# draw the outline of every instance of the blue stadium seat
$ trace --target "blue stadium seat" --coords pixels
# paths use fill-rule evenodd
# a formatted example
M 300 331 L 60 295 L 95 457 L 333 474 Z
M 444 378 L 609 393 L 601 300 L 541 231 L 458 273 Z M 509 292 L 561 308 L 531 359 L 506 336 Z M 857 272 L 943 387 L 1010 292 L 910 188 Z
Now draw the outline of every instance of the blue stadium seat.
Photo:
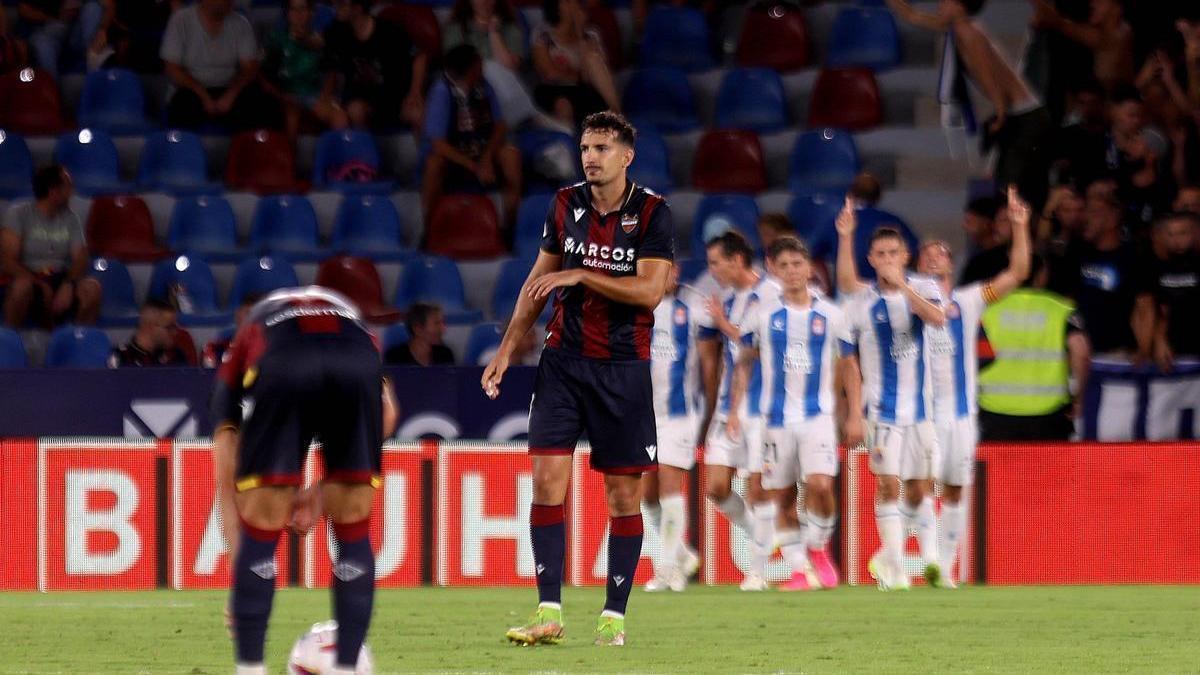
M 295 270 L 289 262 L 281 258 L 266 256 L 245 259 L 238 265 L 233 282 L 229 303 L 231 309 L 236 310 L 248 295 L 265 295 L 277 289 L 300 286 Z
M 677 67 L 689 72 L 703 71 L 716 66 L 707 20 L 702 12 L 694 8 L 658 6 L 651 10 L 646 19 L 640 54 L 641 63 L 646 66 L 668 66 Z
M 45 366 L 52 368 L 105 368 L 112 351 L 112 345 L 106 333 L 96 328 L 70 325 L 64 325 L 52 332 L 47 348 Z
M 856 144 L 851 134 L 828 128 L 801 133 L 795 142 L 790 163 L 790 183 L 792 191 L 799 191 L 805 188 L 827 190 L 845 190 L 860 170 L 860 162 Z
M 141 135 L 153 128 L 146 118 L 144 96 L 140 80 L 136 74 L 126 69 L 113 68 L 94 71 L 87 75 L 79 105 L 79 124 L 83 127 L 98 128 L 117 136 Z
M 680 133 L 693 130 L 700 127 L 693 92 L 685 73 L 677 68 L 657 67 L 639 69 L 633 73 L 623 92 L 622 103 L 625 114 L 640 128 L 649 124 L 662 133 Z
M 93 260 L 89 276 L 96 279 L 101 283 L 103 290 L 99 324 L 105 326 L 119 326 L 128 327 L 138 324 L 139 304 L 136 298 L 131 276 L 125 265 L 120 261 L 112 258 L 98 257 Z
M 900 39 L 897 24 L 890 10 L 884 7 L 851 6 L 842 8 L 834 20 L 827 49 L 826 65 L 832 67 L 861 66 L 877 71 L 892 68 L 900 64 L 902 60 Z
M 172 303 L 179 307 L 180 322 L 187 326 L 200 326 L 223 327 L 232 322 L 232 314 L 220 309 L 215 279 L 212 270 L 204 259 L 198 256 L 181 255 L 158 262 L 154 267 L 149 284 L 148 297 Z
M 312 179 L 313 186 L 318 189 L 327 188 L 349 193 L 386 193 L 393 187 L 392 182 L 378 179 L 381 166 L 380 156 L 373 136 L 365 131 L 347 129 L 326 131 L 319 137 L 316 148 Z M 374 173 L 375 179 L 361 181 L 334 178 L 331 174 L 351 165 L 357 166 L 364 170 Z
M 443 309 L 447 323 L 456 324 L 472 324 L 482 319 L 482 312 L 467 309 L 462 278 L 457 266 L 451 259 L 437 256 L 421 256 L 406 263 L 398 282 L 395 298 L 395 305 L 405 309 L 417 301 L 438 305 Z
M 213 261 L 228 262 L 240 260 L 245 253 L 238 248 L 235 216 L 229 203 L 223 196 L 196 196 L 179 199 L 175 204 L 168 227 L 167 244 L 176 253 L 198 253 Z
M 465 359 L 461 363 L 465 366 L 485 366 L 499 345 L 503 336 L 503 326 L 495 322 L 488 322 L 475 325 L 469 334 L 467 342 Z
M 639 128 L 635 145 L 635 158 L 629 170 L 629 177 L 637 183 L 641 184 L 661 194 L 665 194 L 674 188 L 669 164 L 669 150 L 662 136 L 652 127 Z
M 811 248 L 817 235 L 835 220 L 844 203 L 844 193 L 837 191 L 828 191 L 805 189 L 795 193 L 788 207 L 788 215 L 797 232 Z
M 383 351 L 385 352 L 395 346 L 408 342 L 410 338 L 406 325 L 402 323 L 396 323 L 388 327 L 384 332 L 382 338 Z
M 140 156 L 137 179 L 138 188 L 142 191 L 159 191 L 179 195 L 220 192 L 221 184 L 208 181 L 207 157 L 200 138 L 196 134 L 185 131 L 172 130 L 148 135 Z
M 551 192 L 532 194 L 523 198 L 518 207 L 516 228 L 514 244 L 514 254 L 519 258 L 526 258 L 531 259 L 537 256 L 539 251 L 546 219 L 555 194 Z
M 58 137 L 54 151 L 55 161 L 65 166 L 71 173 L 75 188 L 82 195 L 89 196 L 132 192 L 131 186 L 121 181 L 119 175 L 119 160 L 115 145 L 111 137 L 103 130 L 85 128 L 65 133 Z
M 711 194 L 703 197 L 697 207 L 692 230 L 692 247 L 693 255 L 698 258 L 706 258 L 706 242 L 733 228 L 745 235 L 757 254 L 761 254 L 762 247 L 757 228 L 759 209 L 753 197 L 739 194 Z
M 553 191 L 561 187 L 578 181 L 582 179 L 577 139 L 565 133 L 543 129 L 526 129 L 517 133 L 516 144 L 522 157 L 524 171 L 523 176 L 526 192 Z
M 295 261 L 315 261 L 326 257 L 326 253 L 320 249 L 318 221 L 314 210 L 308 199 L 299 195 L 277 195 L 259 198 L 252 220 L 249 245 L 252 252 L 282 254 Z
M 32 157 L 24 138 L 17 134 L 0 129 L 0 199 L 11 200 L 32 197 L 32 180 L 33 168 Z
M 782 80 L 776 71 L 763 68 L 739 68 L 728 71 L 722 81 L 717 94 L 715 117 L 715 126 L 719 129 L 737 129 L 754 131 L 761 134 L 778 131 L 790 125 Z
M 533 263 L 533 259 L 514 258 L 506 261 L 502 264 L 494 282 L 491 309 L 493 318 L 499 321 L 505 321 L 511 315 L 521 289 L 528 276 Z M 551 317 L 553 300 L 550 300 L 546 305 L 537 323 L 547 323 Z
M 402 260 L 411 256 L 411 251 L 403 246 L 401 240 L 402 226 L 399 214 L 391 201 L 386 195 L 348 194 L 341 201 L 337 210 L 331 244 L 333 251 L 380 260 Z
M 20 334 L 8 327 L 0 327 L 0 369 L 18 369 L 28 367 L 28 358 Z

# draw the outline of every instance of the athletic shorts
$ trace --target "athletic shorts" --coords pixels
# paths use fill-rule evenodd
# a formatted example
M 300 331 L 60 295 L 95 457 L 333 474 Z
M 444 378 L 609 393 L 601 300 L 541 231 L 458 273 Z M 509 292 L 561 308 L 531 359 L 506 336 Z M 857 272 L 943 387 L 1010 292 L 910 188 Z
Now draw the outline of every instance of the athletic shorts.
M 696 462 L 696 440 L 698 423 L 694 417 L 690 416 L 671 418 L 657 418 L 658 458 L 659 463 L 678 468 L 686 471 L 692 469 Z
M 765 489 L 777 490 L 787 488 L 802 482 L 810 475 L 817 474 L 832 476 L 838 475 L 838 459 L 835 426 L 831 414 L 821 416 L 785 427 L 767 428 L 764 432 L 762 471 L 762 484 Z
M 592 359 L 566 353 L 558 349 L 544 349 L 540 359 L 530 409 L 528 441 L 531 455 L 571 455 L 585 431 L 591 447 L 591 467 L 597 471 L 614 474 L 634 474 L 657 469 L 658 450 L 649 361 L 616 361 Z
M 761 473 L 762 469 L 763 424 L 760 417 L 752 416 L 741 420 L 741 433 L 738 439 L 730 439 L 726 427 L 726 418 L 722 416 L 713 419 L 705 447 L 704 461 L 706 465 L 724 466 L 746 470 L 750 473 Z
M 956 418 L 946 423 L 936 423 L 936 429 L 940 459 L 936 466 L 935 477 L 938 482 L 945 485 L 960 486 L 972 484 L 974 464 L 978 439 L 978 423 L 975 414 L 963 417 Z
M 937 446 L 936 433 L 932 422 L 928 421 L 909 426 L 898 426 L 880 422 L 868 421 L 866 425 L 867 444 L 870 449 L 870 468 L 876 476 L 897 476 L 903 480 L 922 480 L 932 478 L 937 456 Z
M 263 485 L 301 485 L 305 458 L 313 440 L 320 442 L 327 481 L 378 484 L 381 462 L 382 430 L 382 366 L 380 354 L 366 335 L 318 335 L 307 336 L 271 346 L 258 362 L 256 375 L 243 394 L 243 419 L 238 461 L 237 486 L 241 491 Z

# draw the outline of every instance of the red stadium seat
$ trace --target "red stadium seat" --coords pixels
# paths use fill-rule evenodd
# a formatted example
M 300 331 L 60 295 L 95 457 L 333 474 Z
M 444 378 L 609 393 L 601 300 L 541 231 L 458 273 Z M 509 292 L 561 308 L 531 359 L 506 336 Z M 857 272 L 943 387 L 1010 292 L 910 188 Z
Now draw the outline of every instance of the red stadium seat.
M 306 192 L 307 184 L 297 181 L 295 153 L 290 141 L 280 132 L 265 129 L 239 133 L 232 139 L 224 180 L 231 190 L 253 191 L 261 195 Z
M 427 54 L 432 58 L 440 58 L 442 51 L 442 37 L 439 23 L 431 7 L 398 2 L 387 5 L 377 16 L 382 20 L 397 24 L 404 28 L 419 50 Z
M 881 98 L 877 82 L 872 71 L 862 67 L 834 68 L 822 70 L 818 77 L 811 95 L 808 124 L 810 128 L 831 127 L 854 131 L 870 129 L 883 123 L 883 112 Z
M 793 71 L 808 66 L 810 48 L 806 22 L 801 8 L 780 2 L 775 4 L 755 3 L 745 11 L 743 25 L 736 52 L 736 61 L 739 66 L 771 68 L 783 72 Z
M 383 299 L 382 283 L 378 271 L 373 263 L 367 258 L 347 256 L 335 256 L 324 261 L 319 267 L 315 284 L 338 291 L 356 304 L 366 319 L 372 323 L 389 324 L 399 320 L 401 313 L 398 309 L 386 305 Z
M 599 33 L 609 67 L 615 72 L 623 69 L 625 64 L 624 43 L 620 27 L 614 12 L 606 3 L 593 3 L 588 9 L 588 24 Z
M 472 194 L 445 195 L 437 203 L 432 214 L 426 247 L 429 252 L 456 259 L 470 259 L 493 258 L 505 254 L 506 250 L 501 238 L 499 218 L 493 202 L 486 195 Z
M 146 203 L 138 196 L 97 196 L 92 202 L 86 225 L 87 239 L 91 253 L 95 256 L 111 257 L 126 262 L 151 262 L 167 256 L 170 252 L 156 242 L 152 217 Z
M 47 72 L 26 68 L 0 76 L 0 126 L 27 136 L 56 135 L 68 127 L 63 117 L 60 96 L 56 82 Z
M 693 184 L 703 192 L 725 192 L 756 193 L 767 189 L 767 180 L 763 149 L 758 137 L 754 132 L 739 130 L 714 130 L 705 133 L 698 145 L 693 165 Z

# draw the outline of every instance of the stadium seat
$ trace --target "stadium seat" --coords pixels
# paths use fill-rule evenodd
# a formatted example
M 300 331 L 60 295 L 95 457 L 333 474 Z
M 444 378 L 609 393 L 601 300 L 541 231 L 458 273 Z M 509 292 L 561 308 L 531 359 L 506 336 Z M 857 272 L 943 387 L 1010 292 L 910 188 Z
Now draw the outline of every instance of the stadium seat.
M 763 150 L 757 134 L 747 131 L 715 130 L 706 132 L 700 140 L 694 159 L 692 182 L 699 190 L 706 192 L 734 192 L 757 193 L 766 189 L 768 185 Z
M 28 367 L 28 358 L 20 334 L 8 327 L 0 327 L 0 369 L 19 369 Z
M 599 34 L 605 52 L 607 64 L 613 73 L 618 72 L 626 66 L 624 43 L 619 23 L 615 13 L 608 3 L 586 3 L 588 26 L 593 29 Z
M 811 94 L 808 127 L 831 127 L 855 131 L 870 129 L 883 123 L 883 112 L 881 98 L 877 82 L 871 70 L 860 67 L 828 68 L 821 71 Z
M 582 176 L 579 160 L 578 143 L 575 137 L 562 132 L 536 128 L 522 130 L 517 133 L 516 144 L 522 157 L 523 167 L 523 178 L 526 192 L 552 191 L 580 180 Z
M 121 181 L 119 175 L 119 161 L 116 147 L 111 137 L 102 130 L 85 128 L 78 131 L 67 132 L 59 136 L 55 146 L 54 154 L 56 162 L 65 166 L 71 173 L 76 191 L 85 196 L 124 193 L 131 192 L 132 186 Z
M 714 194 L 703 197 L 697 207 L 692 229 L 692 248 L 693 256 L 700 259 L 706 259 L 706 242 L 730 230 L 736 230 L 745 236 L 758 255 L 762 253 L 762 247 L 757 228 L 759 210 L 754 198 L 746 195 L 722 194 Z
M 417 301 L 438 305 L 443 309 L 447 323 L 460 325 L 474 323 L 482 319 L 482 312 L 467 309 L 462 279 L 456 264 L 450 259 L 437 256 L 422 256 L 406 264 L 398 282 L 395 299 L 396 305 L 402 308 L 407 308 Z
M 45 366 L 52 368 L 106 368 L 113 348 L 109 338 L 105 332 L 96 328 L 70 325 L 62 325 L 51 334 L 46 353 Z
M 498 347 L 503 336 L 503 326 L 495 322 L 478 323 L 472 328 L 467 340 L 466 355 L 461 365 L 470 366 L 486 366 Z
M 48 73 L 30 68 L 26 68 L 0 76 L 0 127 L 28 136 L 50 136 L 60 133 L 68 126 L 64 119 L 58 85 Z
M 689 283 L 693 282 L 701 276 L 707 269 L 707 260 L 703 257 L 695 257 L 677 260 L 680 270 L 680 276 L 679 278 L 681 283 Z
M 98 257 L 93 259 L 89 276 L 99 281 L 103 289 L 100 317 L 100 326 L 133 326 L 137 324 L 140 303 L 136 300 L 132 279 L 126 266 L 115 258 Z
M 806 67 L 809 62 L 809 37 L 803 9 L 798 6 L 782 3 L 753 3 L 746 9 L 736 51 L 736 62 L 738 66 L 769 68 L 782 72 L 790 72 Z
M 669 150 L 662 136 L 652 127 L 639 128 L 635 145 L 635 157 L 628 174 L 632 180 L 662 194 L 670 192 L 674 187 L 670 169 Z
M 808 189 L 835 190 L 844 191 L 860 170 L 860 162 L 856 144 L 852 135 L 832 129 L 821 129 L 802 133 L 797 137 L 790 160 L 790 183 L 793 191 Z
M 26 142 L 19 134 L 0 129 L 0 200 L 13 200 L 32 196 L 32 184 L 33 166 L 32 157 Z
M 236 310 L 247 296 L 256 295 L 265 295 L 277 289 L 295 287 L 300 285 L 295 271 L 291 264 L 284 259 L 268 256 L 257 256 L 241 261 L 236 270 L 228 305 L 232 310 Z
M 232 322 L 232 314 L 221 310 L 214 276 L 211 268 L 203 258 L 195 255 L 180 255 L 159 262 L 154 266 L 149 284 L 148 297 L 171 303 L 178 308 L 181 323 L 186 326 L 201 326 L 222 327 Z
M 395 346 L 409 342 L 410 338 L 406 325 L 403 323 L 395 323 L 387 328 L 383 333 L 382 340 L 382 344 L 384 353 Z
M 78 121 L 81 127 L 99 128 L 111 134 L 120 136 L 144 134 L 152 128 L 146 117 L 144 96 L 140 80 L 135 73 L 120 67 L 93 71 L 87 75 L 79 105 Z
M 502 239 L 499 217 L 494 204 L 488 196 L 477 194 L 455 194 L 442 196 L 434 207 L 427 235 L 425 248 L 431 253 L 457 259 L 488 259 L 503 255 L 507 251 Z
M 307 191 L 297 180 L 295 152 L 289 139 L 280 132 L 268 130 L 245 131 L 233 137 L 231 144 L 225 172 L 225 183 L 232 190 L 249 191 L 264 195 Z
M 403 245 L 401 238 L 402 228 L 400 217 L 393 202 L 385 195 L 355 194 L 343 197 L 337 209 L 331 243 L 334 252 L 363 256 L 378 260 L 395 260 L 407 258 L 412 252 Z
M 159 191 L 177 195 L 219 192 L 221 186 L 208 180 L 207 157 L 199 136 L 187 131 L 173 130 L 151 134 L 147 138 L 140 157 L 137 180 L 139 191 Z
M 544 228 L 550 207 L 555 197 L 555 193 L 536 193 L 525 197 L 518 206 L 516 230 L 514 241 L 514 256 L 531 259 L 539 253 Z
M 379 324 L 388 324 L 396 322 L 401 316 L 401 311 L 384 303 L 382 283 L 377 269 L 372 261 L 366 258 L 339 255 L 328 259 L 321 263 L 315 280 L 316 284 L 339 292 L 355 303 L 362 314 L 369 322 Z
M 901 63 L 901 44 L 897 24 L 889 9 L 878 7 L 852 6 L 843 8 L 838 12 L 831 29 L 825 62 L 828 67 L 842 67 L 861 66 L 877 71 L 895 67 Z
M 501 266 L 494 283 L 491 307 L 492 317 L 498 321 L 505 322 L 511 314 L 515 305 L 517 298 L 528 276 L 533 264 L 533 259 L 514 258 L 504 261 Z M 547 302 L 538 322 L 542 324 L 548 323 L 551 317 L 553 300 Z
M 633 73 L 623 92 L 622 103 L 625 114 L 638 127 L 650 125 L 662 133 L 680 133 L 693 130 L 699 127 L 693 91 L 685 73 L 677 68 L 660 67 L 639 69 Z
M 798 233 L 811 247 L 814 243 L 814 237 L 835 220 L 844 203 L 844 193 L 838 191 L 802 189 L 795 192 L 788 208 L 788 214 Z
M 92 255 L 116 259 L 126 262 L 152 262 L 169 255 L 169 251 L 156 242 L 152 216 L 145 202 L 138 196 L 100 196 L 92 201 L 86 225 L 86 238 Z
M 369 132 L 348 129 L 325 131 L 317 141 L 312 177 L 313 186 L 350 193 L 372 193 L 381 194 L 390 191 L 392 185 L 391 181 L 378 180 L 381 165 L 379 152 L 373 136 Z
M 410 37 L 418 49 L 433 58 L 438 58 L 443 54 L 441 28 L 432 8 L 409 2 L 405 3 L 391 3 L 384 6 L 376 15 L 379 19 L 400 25 Z
M 260 198 L 254 211 L 248 245 L 253 252 L 282 254 L 293 260 L 318 260 L 326 254 L 320 249 L 317 217 L 311 203 L 307 198 L 297 195 L 277 195 Z
M 776 71 L 763 68 L 741 68 L 730 70 L 723 79 L 717 94 L 715 114 L 715 126 L 720 129 L 750 130 L 760 134 L 774 132 L 789 126 L 787 107 L 782 80 Z
M 646 17 L 639 61 L 645 66 L 668 66 L 680 68 L 688 72 L 697 72 L 713 68 L 716 64 L 712 52 L 712 46 L 707 20 L 701 11 L 688 7 L 655 6 Z
M 221 262 L 239 261 L 244 253 L 237 244 L 236 220 L 231 205 L 223 196 L 214 196 L 183 197 L 175 203 L 168 227 L 167 244 L 176 253 L 198 253 L 210 260 Z

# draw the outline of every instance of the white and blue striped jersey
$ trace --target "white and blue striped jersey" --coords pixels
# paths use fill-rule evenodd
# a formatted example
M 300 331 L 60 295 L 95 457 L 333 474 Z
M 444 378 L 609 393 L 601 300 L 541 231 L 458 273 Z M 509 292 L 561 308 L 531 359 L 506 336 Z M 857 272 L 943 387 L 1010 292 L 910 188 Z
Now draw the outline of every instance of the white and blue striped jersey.
M 777 302 L 780 295 L 780 288 L 776 283 L 762 276 L 759 282 L 750 288 L 740 291 L 727 290 L 724 302 L 725 313 L 731 323 L 740 329 L 748 318 L 752 317 L 758 306 Z M 740 341 L 732 340 L 722 335 L 723 345 L 723 366 L 716 410 L 718 417 L 727 417 L 730 407 L 730 396 L 734 366 L 737 362 L 741 346 Z M 759 364 L 755 364 L 751 371 L 747 394 L 742 400 L 739 415 L 743 419 L 757 418 L 761 413 L 761 368 Z M 706 337 L 713 337 L 715 329 L 704 329 L 701 334 Z
M 675 295 L 665 295 L 654 311 L 654 326 L 651 345 L 651 369 L 655 417 L 660 420 L 688 417 L 694 413 L 700 392 L 699 361 L 696 342 L 701 328 L 711 328 L 713 321 L 703 305 L 703 297 L 681 288 Z
M 986 307 L 982 283 L 976 283 L 954 289 L 945 308 L 947 320 L 944 327 L 928 327 L 926 333 L 930 358 L 933 392 L 933 416 L 935 421 L 944 422 L 977 414 L 977 377 L 978 371 L 977 344 L 980 322 Z
M 876 285 L 872 285 L 847 297 L 844 308 L 858 346 L 868 420 L 899 426 L 907 426 L 926 421 L 932 412 L 930 399 L 932 391 L 931 381 L 926 372 L 929 365 L 924 322 L 915 314 L 905 296 L 899 291 L 881 293 Z M 941 305 L 941 292 L 935 282 L 926 278 L 912 278 L 908 282 L 919 295 L 937 304 Z
M 852 333 L 842 310 L 827 300 L 814 298 L 808 307 L 797 308 L 780 301 L 768 304 L 764 303 L 743 329 L 750 342 L 759 350 L 762 373 L 762 416 L 769 428 L 779 428 L 834 413 L 834 364 L 839 355 L 853 353 Z

